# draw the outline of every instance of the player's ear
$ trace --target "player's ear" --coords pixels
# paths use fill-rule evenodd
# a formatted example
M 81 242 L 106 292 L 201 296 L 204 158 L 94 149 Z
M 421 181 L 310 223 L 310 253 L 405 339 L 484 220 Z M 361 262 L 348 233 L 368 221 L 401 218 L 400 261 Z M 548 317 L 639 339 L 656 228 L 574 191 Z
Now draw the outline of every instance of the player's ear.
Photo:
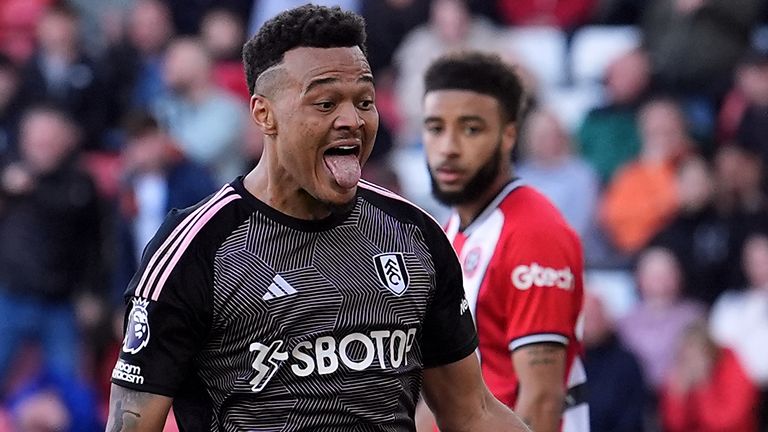
M 272 136 L 277 134 L 277 125 L 276 123 L 272 104 L 266 97 L 257 94 L 252 96 L 250 100 L 250 113 L 251 117 L 264 135 Z

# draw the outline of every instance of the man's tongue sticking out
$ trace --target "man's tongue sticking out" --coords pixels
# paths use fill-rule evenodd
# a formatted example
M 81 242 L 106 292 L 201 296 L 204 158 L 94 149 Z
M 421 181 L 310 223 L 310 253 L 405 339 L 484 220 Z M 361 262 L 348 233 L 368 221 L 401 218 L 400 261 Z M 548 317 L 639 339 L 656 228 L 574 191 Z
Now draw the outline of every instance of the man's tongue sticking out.
M 358 182 L 361 176 L 361 167 L 357 156 L 353 154 L 346 155 L 330 154 L 325 153 L 324 158 L 325 163 L 338 185 L 347 189 L 353 188 Z

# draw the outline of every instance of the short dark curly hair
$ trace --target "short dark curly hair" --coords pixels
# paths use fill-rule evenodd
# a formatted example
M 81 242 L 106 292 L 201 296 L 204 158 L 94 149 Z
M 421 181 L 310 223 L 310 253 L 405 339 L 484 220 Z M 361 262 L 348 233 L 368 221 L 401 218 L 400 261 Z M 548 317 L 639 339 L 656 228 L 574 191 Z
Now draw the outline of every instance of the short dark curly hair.
M 298 47 L 316 47 L 325 48 L 358 46 L 366 56 L 366 35 L 364 19 L 356 13 L 344 11 L 337 7 L 325 7 L 309 4 L 283 12 L 266 22 L 254 36 L 243 47 L 243 60 L 249 92 L 253 95 L 257 79 L 266 70 L 282 61 L 285 52 Z
M 521 81 L 512 66 L 507 64 L 496 55 L 472 51 L 450 54 L 440 57 L 431 64 L 425 75 L 425 94 L 436 90 L 467 90 L 491 96 L 497 99 L 502 109 L 502 114 L 505 121 L 512 122 L 517 120 L 523 105 L 524 93 Z

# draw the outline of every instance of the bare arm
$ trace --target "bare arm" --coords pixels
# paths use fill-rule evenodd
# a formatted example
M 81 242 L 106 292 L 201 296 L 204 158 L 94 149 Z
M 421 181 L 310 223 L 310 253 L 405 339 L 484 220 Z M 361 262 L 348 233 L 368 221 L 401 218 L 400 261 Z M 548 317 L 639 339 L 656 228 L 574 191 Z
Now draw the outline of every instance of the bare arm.
M 490 393 L 482 379 L 477 357 L 474 353 L 461 360 L 447 365 L 424 370 L 424 386 L 423 393 L 427 404 L 433 412 L 440 430 L 444 432 L 460 432 L 464 431 L 483 432 L 507 431 L 514 432 L 530 432 L 519 418 L 507 407 L 500 402 Z
M 158 432 L 162 431 L 173 400 L 168 397 L 129 389 L 113 384 L 111 388 L 110 405 L 106 432 L 130 432 L 134 431 L 149 432 Z
M 565 388 L 564 384 L 566 357 L 566 350 L 564 346 L 556 343 L 538 343 L 520 347 L 512 353 L 512 359 L 519 384 L 519 393 L 515 410 L 536 432 L 556 432 L 560 430 L 560 423 L 565 400 Z

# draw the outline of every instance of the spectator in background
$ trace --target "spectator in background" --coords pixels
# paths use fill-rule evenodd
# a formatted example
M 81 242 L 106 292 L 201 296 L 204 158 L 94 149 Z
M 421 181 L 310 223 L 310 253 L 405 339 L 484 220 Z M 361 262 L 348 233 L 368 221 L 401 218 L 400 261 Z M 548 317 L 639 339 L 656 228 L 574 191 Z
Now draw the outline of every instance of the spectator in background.
M 537 25 L 557 27 L 566 31 L 571 31 L 588 21 L 594 13 L 596 0 L 552 0 L 544 2 L 537 0 L 497 0 L 497 7 L 502 20 L 507 26 L 533 26 Z
M 636 357 L 624 347 L 615 334 L 615 325 L 607 313 L 599 297 L 586 294 L 584 306 L 584 333 L 585 357 L 584 364 L 590 387 L 588 394 L 590 413 L 590 432 L 638 432 L 643 430 L 644 413 L 647 405 L 647 390 L 640 366 Z
M 645 43 L 651 58 L 654 86 L 657 90 L 674 95 L 680 98 L 691 124 L 692 133 L 705 144 L 711 138 L 716 109 L 730 86 L 733 68 L 749 47 L 751 34 L 760 12 L 762 0 L 653 0 L 648 2 L 642 22 Z
M 747 279 L 747 289 L 727 291 L 718 299 L 713 308 L 710 321 L 710 328 L 714 339 L 720 344 L 733 350 L 753 382 L 760 387 L 762 395 L 761 400 L 762 428 L 768 427 L 768 360 L 768 279 L 768 233 L 753 233 L 748 237 L 743 250 L 743 264 Z
M 75 379 L 78 362 L 78 332 L 72 298 L 88 284 L 87 278 L 99 265 L 98 205 L 95 188 L 91 180 L 75 163 L 80 134 L 76 124 L 62 111 L 48 107 L 35 107 L 25 113 L 20 124 L 20 159 L 0 169 L 0 299 L 0 332 L 3 342 L 0 346 L 0 381 L 7 377 L 10 364 L 22 344 L 30 337 L 37 337 L 42 344 L 47 370 L 60 379 Z
M 241 166 L 242 162 L 241 141 L 244 131 L 244 124 L 246 113 L 241 102 L 215 85 L 212 80 L 213 61 L 200 41 L 192 38 L 180 38 L 171 43 L 168 49 L 164 69 L 164 80 L 171 92 L 168 96 L 158 100 L 154 107 L 153 113 L 178 144 L 186 156 L 209 169 L 217 183 L 224 183 L 232 180 L 242 171 Z
M 128 138 L 122 154 L 124 174 L 119 199 L 120 209 L 118 227 L 114 298 L 118 305 L 122 303 L 122 294 L 127 286 L 131 276 L 136 272 L 138 263 L 144 249 L 171 209 L 188 207 L 215 191 L 216 186 L 209 173 L 204 167 L 187 160 L 168 134 L 163 131 L 155 119 L 145 112 L 133 112 L 127 119 L 124 124 Z
M 683 275 L 676 257 L 667 249 L 654 247 L 643 251 L 639 256 L 636 271 L 637 286 L 641 297 L 639 303 L 626 315 L 618 323 L 619 334 L 626 345 L 640 360 L 647 382 L 653 390 L 657 391 L 668 374 L 673 363 L 675 350 L 679 343 L 684 330 L 692 323 L 705 317 L 705 307 L 701 304 L 682 298 L 681 294 L 684 284 Z
M 240 17 L 232 10 L 221 8 L 215 8 L 205 13 L 201 26 L 201 39 L 214 61 L 213 70 L 213 81 L 222 88 L 227 90 L 247 103 L 251 99 L 246 84 L 245 72 L 241 58 L 241 52 L 245 39 L 244 23 Z
M 637 122 L 637 112 L 645 96 L 650 80 L 650 64 L 647 54 L 639 48 L 620 57 L 607 67 L 605 78 L 605 91 L 607 102 L 604 106 L 595 108 L 589 111 L 578 131 L 578 140 L 581 154 L 593 165 L 599 174 L 602 182 L 610 181 L 616 169 L 635 158 L 640 150 L 640 140 Z
M 504 53 L 504 43 L 497 28 L 489 21 L 484 18 L 472 16 L 465 0 L 432 0 L 431 5 L 429 22 L 416 28 L 406 36 L 395 54 L 395 66 L 397 70 L 397 79 L 395 87 L 399 113 L 403 121 L 399 135 L 400 143 L 408 145 L 420 142 L 420 137 L 422 126 L 422 116 L 423 76 L 430 63 L 441 55 L 452 51 L 469 50 L 481 50 L 485 52 Z
M 283 12 L 310 2 L 306 0 L 253 0 L 253 5 L 248 28 L 248 35 L 256 34 L 263 24 L 268 20 Z M 328 7 L 337 6 L 344 10 L 359 13 L 361 9 L 360 0 L 315 0 L 310 3 L 320 6 L 326 6 Z
M 765 144 L 765 137 L 761 135 L 760 130 L 765 127 L 764 120 L 759 117 L 761 113 L 765 115 L 768 104 L 768 54 L 755 50 L 750 50 L 741 60 L 737 66 L 734 75 L 734 85 L 724 99 L 718 117 L 717 136 L 718 142 L 723 143 L 737 141 L 746 145 L 753 143 L 755 148 L 768 148 Z
M 752 232 L 762 230 L 768 230 L 768 198 L 761 188 L 761 180 L 764 175 L 763 163 L 759 156 L 752 149 L 737 145 L 724 145 L 719 148 L 715 157 L 714 164 L 717 181 L 716 205 L 721 213 L 728 219 L 733 237 L 732 250 L 738 255 L 747 236 Z M 743 286 L 745 281 L 739 270 L 741 266 L 736 265 L 732 268 L 730 286 Z
M 19 94 L 20 82 L 21 78 L 18 69 L 7 56 L 0 54 L 0 164 L 15 156 L 16 150 L 19 115 L 23 105 Z
M 106 74 L 107 85 L 110 90 L 110 96 L 107 107 L 109 127 L 119 129 L 120 123 L 126 114 L 132 110 L 149 108 L 155 100 L 166 94 L 167 90 L 163 80 L 162 67 L 167 46 L 174 32 L 169 9 L 161 0 L 137 0 L 129 14 L 126 38 L 119 44 L 109 48 L 103 64 Z M 115 143 L 115 147 L 119 148 L 119 143 Z
M 368 58 L 373 72 L 377 78 L 377 85 L 383 74 L 388 73 L 391 67 L 394 53 L 407 34 L 416 27 L 428 20 L 429 14 L 430 2 L 418 0 L 362 0 L 361 9 L 366 22 L 368 51 Z
M 65 109 L 83 129 L 84 135 L 83 144 L 86 149 L 97 149 L 101 147 L 101 136 L 105 123 L 105 97 L 103 83 L 94 62 L 83 53 L 80 38 L 79 16 L 77 10 L 66 1 L 57 1 L 46 10 L 37 25 L 37 37 L 38 47 L 22 72 L 23 81 L 22 88 L 23 97 L 31 103 L 53 102 Z
M 27 62 L 35 49 L 35 36 L 37 24 L 45 11 L 54 0 L 5 0 L 0 3 L 0 51 L 10 57 L 15 64 L 22 64 Z
M 658 231 L 674 217 L 678 209 L 675 174 L 677 164 L 690 149 L 691 141 L 687 133 L 684 117 L 676 104 L 670 100 L 656 100 L 648 103 L 642 108 L 638 121 L 642 139 L 641 151 L 637 158 L 623 166 L 607 186 L 599 211 L 599 222 L 619 251 L 629 255 L 636 253 L 647 244 Z
M 686 329 L 676 350 L 676 359 L 666 379 L 660 398 L 660 412 L 665 432 L 757 432 L 755 411 L 757 398 L 757 391 L 732 352 L 716 345 L 711 339 L 704 324 L 698 323 Z
M 708 163 L 700 157 L 693 157 L 682 164 L 677 174 L 676 188 L 678 193 L 680 209 L 676 217 L 652 240 L 651 244 L 671 250 L 679 259 L 687 282 L 684 291 L 686 297 L 699 300 L 711 306 L 719 294 L 729 287 L 733 280 L 733 268 L 738 266 L 738 242 L 733 234 L 730 222 L 714 205 L 715 177 Z
M 256 4 L 261 3 L 262 0 L 162 0 L 170 9 L 174 26 L 180 35 L 199 35 L 203 18 L 208 11 L 215 8 L 225 8 L 232 11 L 238 16 L 244 19 L 251 15 L 252 10 Z
M 761 156 L 763 166 L 768 166 L 768 56 L 764 53 L 754 53 L 743 61 L 738 73 L 738 79 L 746 101 L 745 109 L 737 130 L 736 141 Z M 764 191 L 768 193 L 768 181 L 763 181 Z
M 10 395 L 8 399 L 8 404 L 12 418 L 14 432 L 92 432 L 103 431 L 103 427 L 97 407 L 94 392 L 80 381 L 76 379 L 57 377 L 42 373 L 25 383 L 22 388 Z
M 598 198 L 599 184 L 595 171 L 585 162 L 573 154 L 568 134 L 555 115 L 547 111 L 535 111 L 529 115 L 524 125 L 523 136 L 523 158 L 517 169 L 517 174 L 528 184 L 542 192 L 557 207 L 574 230 L 583 238 L 592 222 Z

